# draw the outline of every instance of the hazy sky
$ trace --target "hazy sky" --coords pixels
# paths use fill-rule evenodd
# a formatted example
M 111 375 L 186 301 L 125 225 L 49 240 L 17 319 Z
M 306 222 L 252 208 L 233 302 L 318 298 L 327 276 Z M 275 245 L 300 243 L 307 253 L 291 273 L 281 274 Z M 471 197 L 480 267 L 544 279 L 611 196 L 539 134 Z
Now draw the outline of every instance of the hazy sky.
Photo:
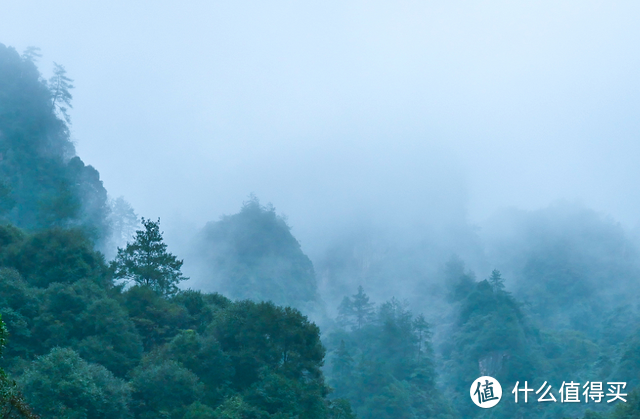
M 125 195 L 140 215 L 196 227 L 225 213 L 234 213 L 251 191 L 289 216 L 295 234 L 305 241 L 359 214 L 374 218 L 392 218 L 399 222 L 468 217 L 475 224 L 505 205 L 534 210 L 561 198 L 580 201 L 633 227 L 640 221 L 640 1 L 327 1 L 16 1 L 0 0 L 0 41 L 21 51 L 31 45 L 42 47 L 41 69 L 48 78 L 53 61 L 64 64 L 75 84 L 72 118 L 77 151 L 84 161 L 97 167 L 111 196 Z

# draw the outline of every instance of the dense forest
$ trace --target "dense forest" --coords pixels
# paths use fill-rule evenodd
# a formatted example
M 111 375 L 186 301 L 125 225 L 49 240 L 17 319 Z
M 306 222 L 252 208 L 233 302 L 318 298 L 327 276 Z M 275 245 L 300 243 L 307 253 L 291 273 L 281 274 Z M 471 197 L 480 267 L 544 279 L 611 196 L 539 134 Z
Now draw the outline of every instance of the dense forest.
M 333 246 L 316 268 L 295 238 L 286 219 L 251 195 L 236 213 L 208 223 L 193 240 L 193 248 L 188 252 L 199 286 L 190 290 L 181 257 L 168 251 L 159 220 L 140 218 L 123 198 L 110 199 L 97 171 L 77 157 L 70 136 L 71 80 L 59 64 L 48 81 L 38 72 L 36 48 L 21 53 L 0 44 L 0 377 L 0 417 L 53 418 L 291 419 L 546 418 L 640 418 L 640 335 L 638 305 L 640 286 L 640 256 L 637 238 L 606 217 L 581 206 L 559 204 L 534 212 L 514 211 L 499 215 L 489 227 L 481 249 L 494 266 L 479 278 L 458 255 L 426 244 L 407 251 L 398 246 L 386 249 L 368 235 Z M 496 378 L 503 386 L 502 402 L 492 409 L 479 409 L 468 396 L 471 383 L 483 374 Z M 603 399 L 562 404 L 559 391 L 563 382 L 589 383 L 602 382 Z M 516 403 L 511 389 L 525 381 L 536 390 L 548 382 L 558 402 L 540 403 L 536 394 Z M 607 382 L 624 382 L 625 401 L 611 402 Z

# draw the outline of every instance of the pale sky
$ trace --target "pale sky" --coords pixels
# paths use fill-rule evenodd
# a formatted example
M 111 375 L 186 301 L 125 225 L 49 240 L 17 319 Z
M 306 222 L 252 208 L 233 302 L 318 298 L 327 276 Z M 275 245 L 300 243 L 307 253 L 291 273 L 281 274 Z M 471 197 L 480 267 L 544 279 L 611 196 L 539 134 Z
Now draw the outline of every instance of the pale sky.
M 1 0 L 0 5 L 0 42 L 22 51 L 30 44 L 42 48 L 41 70 L 48 78 L 53 61 L 64 65 L 75 82 L 72 135 L 81 159 L 97 168 L 111 196 L 124 196 L 142 217 L 163 217 L 164 228 L 197 228 L 223 214 L 235 213 L 251 191 L 286 215 L 303 245 L 355 218 L 403 224 L 466 219 L 477 224 L 505 205 L 534 210 L 560 199 L 581 202 L 634 228 L 640 220 L 640 75 L 640 3 L 636 1 L 304 1 L 57 1 Z

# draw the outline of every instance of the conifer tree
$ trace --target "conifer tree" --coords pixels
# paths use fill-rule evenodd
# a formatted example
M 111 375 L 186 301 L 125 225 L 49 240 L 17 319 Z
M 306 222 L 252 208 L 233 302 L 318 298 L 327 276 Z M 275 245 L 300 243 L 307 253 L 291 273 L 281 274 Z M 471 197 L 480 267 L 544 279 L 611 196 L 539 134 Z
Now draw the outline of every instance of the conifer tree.
M 21 57 L 25 60 L 29 61 L 35 64 L 42 55 L 40 52 L 41 48 L 33 46 L 28 46 L 22 54 Z
M 51 107 L 52 111 L 58 110 L 68 124 L 70 123 L 70 118 L 67 112 L 67 107 L 72 108 L 71 102 L 72 98 L 70 91 L 74 87 L 71 83 L 74 81 L 66 76 L 66 69 L 61 64 L 54 63 L 54 74 L 49 81 L 49 87 L 52 98 Z
M 501 276 L 501 272 L 496 269 L 494 269 L 489 279 L 489 282 L 494 290 L 495 291 L 504 289 L 504 280 Z
M 359 286 L 356 294 L 351 297 L 345 297 L 340 305 L 338 309 L 339 311 L 338 321 L 344 325 L 350 325 L 355 329 L 359 329 L 367 323 L 371 321 L 374 315 L 374 304 L 369 301 L 369 297 L 365 293 L 363 287 Z
M 162 233 L 159 229 L 160 219 L 156 222 L 142 218 L 143 230 L 136 231 L 136 236 L 133 243 L 128 243 L 125 249 L 119 248 L 115 259 L 111 264 L 115 279 L 121 279 L 134 282 L 138 285 L 148 287 L 163 295 L 171 295 L 177 293 L 177 284 L 181 281 L 188 279 L 182 276 L 181 269 L 183 261 L 167 251 L 167 245 L 163 242 Z
M 352 305 L 358 328 L 361 328 L 366 322 L 370 321 L 374 313 L 374 304 L 369 301 L 369 297 L 365 294 L 362 286 L 359 286 L 358 291 L 353 297 L 353 301 Z

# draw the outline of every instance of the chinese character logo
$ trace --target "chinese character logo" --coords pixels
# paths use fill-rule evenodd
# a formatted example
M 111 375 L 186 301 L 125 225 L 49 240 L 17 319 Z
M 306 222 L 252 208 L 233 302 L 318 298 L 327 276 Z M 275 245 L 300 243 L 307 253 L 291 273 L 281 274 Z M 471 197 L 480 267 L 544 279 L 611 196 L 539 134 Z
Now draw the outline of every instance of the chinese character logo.
M 482 408 L 490 408 L 498 404 L 502 396 L 502 389 L 500 383 L 494 378 L 488 376 L 484 376 L 475 380 L 471 386 L 470 391 L 470 395 L 473 402 L 478 406 Z

